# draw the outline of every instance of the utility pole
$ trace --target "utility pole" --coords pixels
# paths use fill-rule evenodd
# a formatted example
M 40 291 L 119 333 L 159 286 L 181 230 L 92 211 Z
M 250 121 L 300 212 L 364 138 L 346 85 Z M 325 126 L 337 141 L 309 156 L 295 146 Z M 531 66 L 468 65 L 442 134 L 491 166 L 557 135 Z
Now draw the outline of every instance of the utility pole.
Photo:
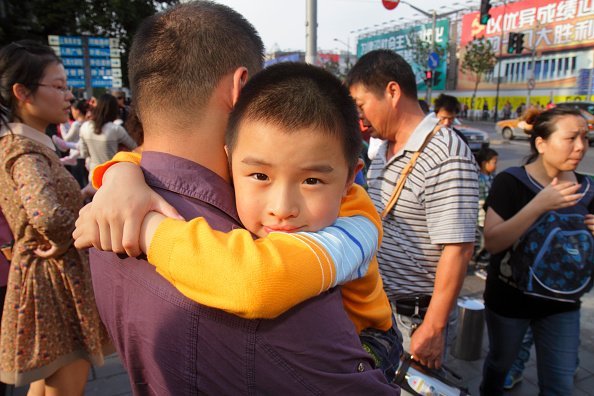
M 588 101 L 592 100 L 592 73 L 594 70 L 594 52 L 592 52 L 592 63 L 590 66 L 590 70 L 588 70 L 588 97 L 585 99 Z M 553 100 L 553 98 L 550 99 Z
M 501 17 L 502 19 L 500 40 L 499 49 L 498 70 L 497 74 L 496 93 L 494 112 L 494 121 L 497 122 L 498 120 L 499 102 L 499 98 L 501 77 L 502 59 L 502 54 L 504 34 L 504 28 L 505 24 L 503 22 L 506 14 L 507 0 L 504 0 L 504 9 L 503 13 Z
M 306 0 L 306 55 L 305 59 L 306 63 L 312 64 L 316 64 L 317 56 L 317 0 Z
M 535 65 L 535 61 L 536 49 L 533 45 L 533 48 L 531 48 L 532 52 L 531 57 L 531 66 L 530 75 L 528 81 L 528 85 L 527 102 L 527 108 L 531 107 L 530 106 L 531 94 L 532 88 L 533 90 L 530 80 L 534 81 L 536 80 L 536 76 L 534 73 Z

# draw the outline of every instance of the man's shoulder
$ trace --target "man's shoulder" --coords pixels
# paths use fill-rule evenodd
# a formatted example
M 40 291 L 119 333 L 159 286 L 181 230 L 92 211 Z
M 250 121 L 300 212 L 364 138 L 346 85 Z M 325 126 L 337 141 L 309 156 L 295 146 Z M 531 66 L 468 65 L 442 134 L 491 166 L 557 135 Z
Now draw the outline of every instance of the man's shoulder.
M 453 129 L 446 127 L 441 127 L 436 133 L 427 146 L 427 150 L 423 151 L 435 160 L 440 161 L 448 161 L 457 159 L 474 162 L 474 157 L 469 147 L 457 133 Z

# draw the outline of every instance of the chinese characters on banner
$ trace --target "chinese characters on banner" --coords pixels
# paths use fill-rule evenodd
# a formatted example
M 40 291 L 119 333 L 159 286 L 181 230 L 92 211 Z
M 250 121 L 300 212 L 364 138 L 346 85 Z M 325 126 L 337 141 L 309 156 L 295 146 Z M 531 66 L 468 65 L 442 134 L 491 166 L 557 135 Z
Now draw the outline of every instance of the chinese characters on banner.
M 502 52 L 504 65 L 519 58 L 507 55 L 508 36 L 510 31 L 524 33 L 524 58 L 531 58 L 533 48 L 541 62 L 537 61 L 536 67 L 543 66 L 533 72 L 540 72 L 543 83 L 538 84 L 542 87 L 570 87 L 576 85 L 577 65 L 583 64 L 581 57 L 586 56 L 583 50 L 594 46 L 594 0 L 526 0 L 494 7 L 490 10 L 491 18 L 486 26 L 479 24 L 479 12 L 467 13 L 462 20 L 462 30 L 460 39 L 461 57 L 462 59 L 465 45 L 475 37 L 484 37 L 491 41 L 496 54 Z M 510 65 L 508 73 L 501 72 L 505 76 L 521 66 L 521 78 L 507 78 L 507 85 L 524 84 L 529 75 L 527 69 L 530 65 Z M 573 58 L 568 62 L 570 70 L 559 69 L 563 52 L 567 53 L 574 50 Z M 459 72 L 458 89 L 470 89 L 469 77 Z M 483 89 L 493 88 L 486 85 Z M 547 74 L 543 75 L 547 65 Z M 564 69 L 569 68 L 564 64 Z M 511 60 L 506 62 L 506 58 Z
M 374 35 L 369 37 L 359 38 L 357 46 L 357 56 L 358 58 L 373 50 L 380 49 L 389 49 L 394 51 L 403 56 L 412 67 L 417 79 L 417 86 L 419 90 L 425 90 L 426 88 L 424 81 L 424 72 L 427 68 L 427 59 L 423 59 L 421 63 L 416 62 L 414 54 L 417 49 L 414 48 L 414 44 L 411 40 L 412 35 L 416 35 L 423 41 L 431 43 L 432 30 L 431 23 L 427 23 L 385 33 Z M 443 49 L 443 53 L 447 52 L 446 50 L 449 37 L 449 22 L 446 18 L 436 22 L 436 31 L 435 42 L 437 47 Z M 447 65 L 446 59 L 442 59 L 435 71 L 442 77 L 437 80 L 433 88 L 437 90 L 445 89 L 445 80 Z

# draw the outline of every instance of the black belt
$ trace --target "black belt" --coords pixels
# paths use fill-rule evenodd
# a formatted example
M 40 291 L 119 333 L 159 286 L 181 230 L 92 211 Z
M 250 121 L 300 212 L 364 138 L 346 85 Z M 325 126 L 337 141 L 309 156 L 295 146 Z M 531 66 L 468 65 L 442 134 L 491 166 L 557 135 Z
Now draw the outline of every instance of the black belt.
M 431 300 L 431 295 L 418 295 L 420 296 L 408 297 L 399 299 L 395 301 L 396 311 L 397 314 L 407 316 L 419 315 L 423 319 Z

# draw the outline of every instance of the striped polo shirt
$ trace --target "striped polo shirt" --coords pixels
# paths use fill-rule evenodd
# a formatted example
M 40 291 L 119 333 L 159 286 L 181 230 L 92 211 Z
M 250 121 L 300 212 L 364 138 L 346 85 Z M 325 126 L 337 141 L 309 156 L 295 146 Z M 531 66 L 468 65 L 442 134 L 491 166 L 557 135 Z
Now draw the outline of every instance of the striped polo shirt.
M 444 244 L 474 242 L 477 221 L 478 201 L 478 168 L 470 149 L 450 128 L 440 128 L 423 150 L 405 184 L 399 199 L 383 222 L 384 238 L 377 256 L 386 292 L 391 299 L 421 294 L 432 294 L 437 266 Z M 388 142 L 384 142 L 370 166 L 368 173 L 369 193 L 377 209 L 381 213 L 389 200 L 402 170 L 408 163 L 413 153 L 421 147 L 427 135 L 431 133 L 439 120 L 429 114 L 416 128 L 402 150 L 386 162 Z

